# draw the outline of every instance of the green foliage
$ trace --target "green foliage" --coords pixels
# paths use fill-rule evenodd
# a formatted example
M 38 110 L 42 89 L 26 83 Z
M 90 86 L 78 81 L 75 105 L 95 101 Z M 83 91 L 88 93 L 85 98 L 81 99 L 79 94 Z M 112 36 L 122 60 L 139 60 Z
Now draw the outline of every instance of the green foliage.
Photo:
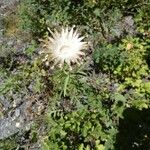
M 138 28 L 138 30 L 142 33 L 144 33 L 149 32 L 150 28 L 150 15 L 149 17 L 150 11 L 149 9 L 150 5 L 150 1 L 148 0 L 147 0 L 143 3 L 142 7 L 138 8 L 137 11 L 138 12 L 135 17 L 135 20 L 137 24 Z
M 20 7 L 21 25 L 24 29 L 26 29 L 30 31 L 35 35 L 41 38 L 45 33 L 47 29 L 47 27 L 54 28 L 59 28 L 59 26 L 65 25 L 76 25 L 80 26 L 84 29 L 85 33 L 89 33 L 96 37 L 96 39 L 105 38 L 107 39 L 111 37 L 108 37 L 109 33 L 116 35 L 114 36 L 118 36 L 118 32 L 120 32 L 120 30 L 117 25 L 121 19 L 124 12 L 125 14 L 128 9 L 132 12 L 135 12 L 144 3 L 143 1 L 139 2 L 138 0 L 130 2 L 129 0 L 125 1 L 122 0 L 118 2 L 118 0 L 104 1 L 105 0 L 99 1 L 85 0 L 79 1 L 71 0 L 63 0 L 65 1 L 57 0 L 23 0 Z M 116 26 L 114 30 L 112 27 Z
M 14 137 L 7 139 L 2 141 L 1 139 L 0 142 L 0 149 L 5 150 L 11 150 L 9 149 L 13 150 L 11 149 L 16 149 L 18 145 L 16 139 L 15 141 Z
M 23 79 L 22 72 L 18 72 L 15 74 L 10 74 L 9 71 L 3 68 L 1 68 L 0 71 L 1 79 L 2 81 L 0 87 L 0 95 L 3 94 L 7 94 L 5 93 L 16 91 L 16 92 L 20 90 L 21 87 L 23 87 Z
M 119 65 L 123 63 L 127 56 L 126 57 L 126 53 L 122 52 L 117 46 L 110 44 L 106 44 L 102 45 L 98 45 L 94 52 L 94 53 L 93 57 L 96 64 L 97 68 L 98 69 L 105 72 L 112 73 L 113 73 L 113 72 Z
M 148 65 L 145 58 L 146 58 L 148 46 L 148 41 L 140 38 L 129 35 L 115 42 L 115 44 L 110 42 L 115 37 L 119 38 L 123 33 L 122 24 L 121 20 L 123 15 L 127 10 L 131 13 L 139 12 L 140 8 L 140 5 L 146 5 L 141 3 L 125 1 L 121 1 L 117 4 L 115 0 L 110 2 L 102 1 L 62 1 L 39 1 L 29 0 L 23 2 L 23 6 L 20 6 L 24 9 L 21 13 L 22 17 L 28 18 L 23 20 L 23 24 L 35 34 L 42 36 L 47 34 L 46 29 L 49 25 L 50 28 L 58 28 L 62 25 L 78 25 L 91 41 L 94 47 L 93 59 L 98 73 L 108 74 L 108 76 L 104 77 L 84 73 L 83 68 L 78 68 L 69 72 L 66 66 L 61 70 L 57 69 L 48 74 L 48 70 L 44 68 L 38 68 L 39 64 L 35 62 L 33 77 L 37 73 L 41 76 L 45 76 L 53 83 L 52 94 L 50 98 L 49 110 L 47 116 L 47 121 L 48 133 L 43 140 L 43 150 L 60 149 L 77 149 L 81 150 L 96 149 L 114 149 L 115 138 L 118 131 L 118 123 L 120 118 L 123 118 L 123 112 L 128 107 L 134 107 L 140 109 L 149 108 L 149 79 L 147 79 L 149 72 Z M 46 85 L 39 86 L 42 81 L 38 76 L 37 84 L 38 92 Z M 34 22 L 34 17 L 39 18 Z M 138 16 L 136 16 L 136 22 L 138 22 Z M 28 9 L 33 12 L 29 14 Z M 115 84 L 118 87 L 114 88 Z M 25 22 L 25 20 L 30 20 Z M 141 27 L 139 23 L 139 28 Z
M 148 109 L 150 106 L 150 53 L 149 18 L 150 14 L 149 9 L 149 0 L 144 1 L 114 0 L 107 1 L 103 0 L 100 1 L 96 0 L 47 0 L 23 0 L 19 6 L 21 26 L 24 30 L 28 30 L 34 35 L 33 38 L 43 38 L 47 34 L 47 27 L 54 28 L 58 28 L 61 26 L 67 26 L 77 25 L 91 44 L 92 56 L 89 56 L 94 65 L 91 63 L 90 70 L 86 67 L 88 62 L 80 66 L 76 66 L 73 70 L 69 70 L 67 65 L 61 69 L 52 69 L 42 63 L 41 58 L 37 56 L 33 56 L 37 46 L 32 40 L 30 47 L 23 52 L 33 60 L 17 67 L 18 72 L 14 74 L 10 71 L 13 61 L 9 60 L 6 63 L 8 67 L 0 70 L 0 74 L 4 80 L 0 87 L 0 94 L 7 94 L 10 90 L 18 91 L 22 88 L 26 88 L 32 81 L 34 91 L 38 94 L 45 93 L 50 96 L 49 99 L 48 111 L 46 115 L 47 134 L 42 139 L 42 146 L 43 150 L 69 150 L 111 150 L 115 149 L 116 136 L 119 131 L 119 120 L 124 117 L 123 113 L 127 108 Z M 137 28 L 133 34 L 128 34 L 126 25 L 123 18 L 129 15 L 133 15 L 132 16 Z M 35 142 L 39 139 L 35 128 L 31 133 L 31 141 Z
M 101 91 L 96 85 L 105 80 L 107 81 L 110 79 L 106 77 L 104 78 L 98 78 L 97 83 L 93 83 L 91 79 L 94 77 L 89 77 L 79 69 L 80 70 L 72 71 L 62 70 L 58 70 L 54 73 L 52 78 L 54 85 L 54 89 L 53 97 L 50 97 L 50 102 L 49 111 L 47 115 L 48 134 L 43 142 L 43 149 L 104 149 L 114 149 L 113 144 L 115 141 L 115 136 L 117 132 L 116 124 L 116 120 L 122 117 L 123 110 L 125 109 L 126 98 L 122 95 L 116 92 L 115 94 L 109 93 L 108 86 L 105 82 L 104 86 L 107 88 L 103 88 L 103 84 L 100 85 Z
M 20 82 L 18 76 L 13 77 L 11 76 L 12 77 L 7 78 L 5 82 L 0 86 L 0 93 L 3 94 L 8 92 L 9 91 L 15 90 L 16 92 L 19 88 L 19 84 L 22 84 L 18 82 Z
M 31 57 L 33 56 L 35 51 L 36 51 L 37 45 L 35 42 L 36 41 L 31 41 L 30 47 L 26 48 L 24 53 L 28 56 Z
M 142 92 L 143 85 L 145 81 L 142 79 L 146 78 L 145 79 L 149 76 L 149 70 L 148 65 L 146 62 L 145 55 L 146 57 L 146 49 L 145 42 L 141 40 L 138 38 L 133 38 L 129 37 L 129 38 L 123 40 L 123 42 L 120 46 L 121 49 L 124 48 L 128 57 L 122 64 L 118 66 L 116 70 L 114 70 L 114 74 L 119 78 L 119 80 L 123 81 L 123 83 L 120 88 L 120 89 L 129 88 L 127 89 L 133 88 L 138 92 Z
M 33 83 L 33 88 L 32 90 L 36 92 L 41 92 L 41 89 L 44 89 L 43 80 L 44 74 L 45 76 L 43 69 L 41 69 L 40 64 L 40 63 L 38 60 L 38 59 L 30 63 L 27 62 L 21 65 L 19 64 L 18 66 L 16 65 L 14 60 L 10 57 L 9 59 L 11 60 L 7 61 L 8 58 L 7 57 L 5 62 L 4 60 L 4 63 L 0 70 L 1 80 L 0 91 L 0 95 L 5 94 L 7 95 L 10 91 L 11 93 L 16 92 L 20 92 L 23 88 L 25 92 L 28 85 L 32 83 Z M 31 52 L 35 50 L 34 43 L 27 51 L 26 49 L 26 53 L 30 56 L 33 52 Z

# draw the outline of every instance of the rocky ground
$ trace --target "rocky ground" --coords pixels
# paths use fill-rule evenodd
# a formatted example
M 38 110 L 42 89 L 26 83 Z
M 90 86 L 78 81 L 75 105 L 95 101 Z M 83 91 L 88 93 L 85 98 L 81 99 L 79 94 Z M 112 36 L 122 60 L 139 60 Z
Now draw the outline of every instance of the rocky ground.
M 33 84 L 32 82 L 25 88 L 21 89 L 21 91 L 17 92 L 12 92 L 10 91 L 4 94 L 3 95 L 0 87 L 0 143 L 4 140 L 17 134 L 18 136 L 18 142 L 22 145 L 26 145 L 28 142 L 27 149 L 33 149 L 37 150 L 41 148 L 40 147 L 39 141 L 34 144 L 31 145 L 29 140 L 23 136 L 25 133 L 29 132 L 31 127 L 34 123 L 37 118 L 44 112 L 46 104 L 46 101 L 43 100 L 43 96 L 35 93 L 33 91 Z M 19 0 L 1 0 L 0 3 L 0 15 L 1 13 L 0 20 L 0 67 L 1 71 L 4 66 L 6 60 L 11 60 L 12 62 L 11 63 L 23 64 L 29 62 L 29 64 L 31 60 L 24 52 L 26 48 L 30 47 L 30 42 L 26 41 L 24 40 L 26 39 L 22 39 L 12 36 L 5 36 L 4 31 L 6 30 L 4 24 L 4 19 L 13 12 L 19 3 Z M 9 72 L 10 74 L 14 74 L 18 71 L 17 70 L 14 65 L 11 69 L 9 67 Z M 5 77 L 0 74 L 0 85 L 2 86 L 5 82 Z M 39 133 L 44 127 L 42 124 L 40 128 L 39 126 Z M 3 149 L 3 146 L 1 149 L 1 143 L 0 145 L 0 149 L 4 150 Z

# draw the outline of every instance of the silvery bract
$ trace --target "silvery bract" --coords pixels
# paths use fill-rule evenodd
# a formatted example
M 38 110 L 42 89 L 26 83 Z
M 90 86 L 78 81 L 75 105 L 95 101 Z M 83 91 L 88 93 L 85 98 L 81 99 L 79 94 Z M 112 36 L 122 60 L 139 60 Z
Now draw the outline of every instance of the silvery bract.
M 72 63 L 78 63 L 79 65 L 82 56 L 86 55 L 85 54 L 83 50 L 85 50 L 87 46 L 87 43 L 82 41 L 84 38 L 85 37 L 81 37 L 77 31 L 78 30 L 74 30 L 73 26 L 69 31 L 69 28 L 62 28 L 60 33 L 57 31 L 53 32 L 49 29 L 48 29 L 50 32 L 52 36 L 53 37 L 48 37 L 48 39 L 44 41 L 44 48 L 41 53 L 44 53 L 45 55 L 43 61 L 45 61 L 47 65 L 51 62 L 53 61 L 55 66 L 57 64 L 62 67 L 65 64 L 63 63 L 67 63 L 70 67 Z

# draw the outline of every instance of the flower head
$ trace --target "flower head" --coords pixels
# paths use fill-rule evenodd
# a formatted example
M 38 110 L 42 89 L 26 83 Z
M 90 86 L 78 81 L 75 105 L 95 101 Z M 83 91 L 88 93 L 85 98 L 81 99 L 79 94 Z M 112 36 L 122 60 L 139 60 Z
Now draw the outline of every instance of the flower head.
M 51 62 L 52 60 L 54 63 L 54 65 L 58 64 L 61 66 L 63 66 L 66 62 L 70 67 L 72 63 L 80 63 L 81 57 L 86 54 L 82 51 L 87 48 L 87 43 L 82 41 L 84 38 L 85 37 L 80 37 L 79 33 L 72 27 L 70 30 L 67 28 L 62 28 L 60 33 L 57 31 L 53 32 L 49 29 L 48 29 L 52 35 L 52 37 L 48 37 L 48 39 L 46 40 L 44 45 L 45 49 L 41 52 L 45 54 L 45 56 L 43 60 L 44 61 L 47 63 Z

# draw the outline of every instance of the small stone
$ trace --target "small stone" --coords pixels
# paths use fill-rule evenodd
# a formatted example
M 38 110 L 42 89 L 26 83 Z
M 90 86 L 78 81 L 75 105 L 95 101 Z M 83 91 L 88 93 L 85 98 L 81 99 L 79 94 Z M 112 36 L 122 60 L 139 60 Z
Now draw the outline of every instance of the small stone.
M 18 117 L 20 116 L 20 109 L 16 109 L 15 112 L 15 116 Z
M 13 103 L 13 108 L 15 108 L 17 106 L 15 100 Z
M 18 128 L 20 127 L 20 123 L 18 122 L 17 121 L 15 126 Z

